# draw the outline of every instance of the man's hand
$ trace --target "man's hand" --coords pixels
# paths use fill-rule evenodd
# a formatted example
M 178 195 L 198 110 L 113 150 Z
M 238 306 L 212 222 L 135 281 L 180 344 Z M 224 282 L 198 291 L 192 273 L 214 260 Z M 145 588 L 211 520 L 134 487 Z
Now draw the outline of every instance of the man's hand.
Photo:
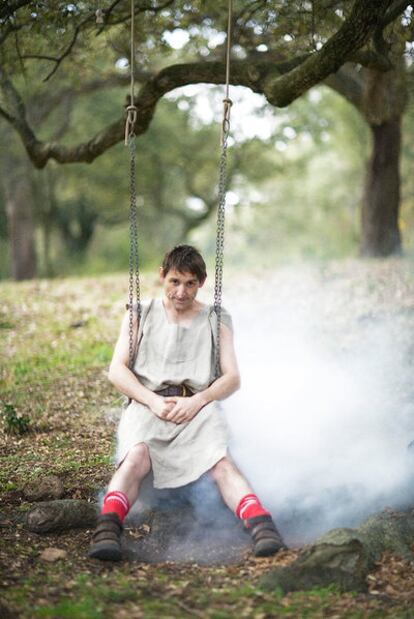
M 150 408 L 151 412 L 161 419 L 166 420 L 169 413 L 173 410 L 175 403 L 166 398 L 156 394 L 153 394 L 153 396 L 148 404 L 149 408 Z
M 206 403 L 200 394 L 195 394 L 190 397 L 169 397 L 165 398 L 166 403 L 171 404 L 173 407 L 164 418 L 166 420 L 178 424 L 191 421 Z

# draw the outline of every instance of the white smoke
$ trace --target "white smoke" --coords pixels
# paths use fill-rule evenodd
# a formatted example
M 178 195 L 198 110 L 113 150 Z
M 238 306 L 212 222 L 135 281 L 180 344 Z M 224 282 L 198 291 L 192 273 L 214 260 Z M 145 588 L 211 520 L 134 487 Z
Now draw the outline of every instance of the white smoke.
M 414 343 L 413 320 L 409 309 L 392 302 L 392 294 L 384 300 L 380 293 L 366 285 L 367 277 L 348 281 L 325 278 L 307 270 L 280 275 L 262 291 L 268 297 L 258 301 L 261 285 L 252 281 L 253 301 L 246 302 L 249 286 L 228 299 L 227 306 L 234 317 L 236 346 L 242 377 L 242 389 L 223 404 L 232 433 L 231 453 L 261 499 L 272 511 L 277 522 L 290 543 L 302 543 L 335 526 L 354 526 L 369 514 L 387 507 L 414 504 L 414 478 L 407 446 L 414 437 L 414 396 L 412 369 Z

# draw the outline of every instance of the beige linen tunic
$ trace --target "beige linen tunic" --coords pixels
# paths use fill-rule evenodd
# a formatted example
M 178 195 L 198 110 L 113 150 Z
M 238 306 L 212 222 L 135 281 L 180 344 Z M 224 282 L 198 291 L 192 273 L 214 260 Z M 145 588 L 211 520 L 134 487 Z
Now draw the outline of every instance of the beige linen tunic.
M 160 419 L 144 405 L 133 400 L 123 412 L 118 429 L 116 461 L 119 466 L 133 445 L 143 442 L 148 446 L 151 461 L 155 488 L 169 488 L 178 487 L 194 481 L 216 464 L 227 453 L 228 429 L 218 402 L 210 402 L 189 422 L 178 424 Z M 152 391 L 162 389 L 169 385 L 186 384 L 194 393 L 206 389 L 214 379 L 214 343 L 217 318 L 212 306 L 203 306 L 188 328 L 170 321 L 160 298 L 143 306 L 138 337 L 139 345 L 134 370 L 141 383 Z M 222 323 L 232 328 L 230 315 L 222 308 Z

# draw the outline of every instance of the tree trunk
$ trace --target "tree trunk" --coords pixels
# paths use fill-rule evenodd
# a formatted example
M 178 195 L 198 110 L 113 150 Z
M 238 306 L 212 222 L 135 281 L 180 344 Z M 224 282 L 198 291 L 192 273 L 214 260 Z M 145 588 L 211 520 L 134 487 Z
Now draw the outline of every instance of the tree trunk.
M 398 222 L 400 195 L 400 177 L 399 166 L 401 142 L 401 117 L 397 117 L 377 125 L 370 125 L 373 136 L 373 150 L 367 168 L 367 174 L 365 190 L 362 207 L 362 226 L 361 255 L 375 257 L 387 256 L 401 252 L 401 237 Z
M 11 267 L 11 277 L 15 280 L 32 279 L 36 274 L 35 228 L 33 212 L 31 181 L 27 165 L 23 165 L 21 160 L 12 156 L 3 160 L 3 180 L 10 247 Z
M 47 277 L 53 277 L 55 274 L 51 251 L 51 245 L 53 228 L 55 224 L 58 209 L 56 197 L 56 178 L 55 171 L 50 165 L 43 171 L 36 171 L 33 178 L 34 182 L 34 203 L 41 232 L 42 256 L 42 274 Z

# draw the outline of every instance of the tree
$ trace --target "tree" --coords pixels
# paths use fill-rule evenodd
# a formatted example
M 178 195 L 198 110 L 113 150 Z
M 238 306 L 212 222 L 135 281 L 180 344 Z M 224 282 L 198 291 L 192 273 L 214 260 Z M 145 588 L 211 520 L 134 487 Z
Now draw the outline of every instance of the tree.
M 360 63 L 371 65 L 377 61 L 378 52 L 357 53 L 374 33 L 381 32 L 388 22 L 393 0 L 356 0 L 348 16 L 334 20 L 341 25 L 329 39 L 324 33 L 313 38 L 325 43 L 317 50 L 277 63 L 274 52 L 256 53 L 246 59 L 234 61 L 232 82 L 236 85 L 244 85 L 264 94 L 270 103 L 277 106 L 285 106 L 336 71 L 351 57 Z M 61 163 L 85 161 L 89 162 L 123 138 L 124 119 L 120 119 L 88 141 L 71 147 L 38 138 L 27 117 L 25 103 L 3 65 L 0 74 L 0 83 L 4 100 L 0 113 L 18 132 L 33 163 L 41 169 L 52 158 Z M 223 81 L 223 62 L 196 61 L 189 63 L 170 65 L 157 72 L 153 70 L 148 73 L 145 65 L 141 80 L 141 87 L 135 102 L 138 112 L 136 133 L 140 134 L 146 130 L 152 118 L 156 104 L 167 92 L 184 85 L 205 82 L 217 84 Z M 29 23 L 30 29 L 39 28 L 41 21 L 54 19 L 52 30 L 54 34 L 64 18 L 72 19 L 72 10 L 59 13 L 60 2 L 55 9 L 42 9 L 42 3 L 22 1 L 2 10 L 3 24 L 3 45 L 7 45 L 11 33 L 24 30 L 25 23 L 16 23 L 20 9 L 35 15 L 34 22 Z M 11 67 L 15 69 L 17 62 L 35 58 L 52 61 L 54 68 L 47 76 L 48 80 L 74 47 L 81 31 L 85 34 L 91 27 L 94 14 L 84 10 L 84 3 L 67 5 L 77 9 L 78 19 L 74 29 L 69 29 L 65 21 L 62 27 L 65 35 L 68 30 L 71 37 L 69 45 L 60 56 L 24 53 L 23 44 L 10 60 Z M 173 23 L 175 28 L 179 22 L 178 17 L 187 3 L 166 2 L 158 7 L 157 11 L 174 4 L 175 8 L 161 26 L 161 32 Z M 121 3 L 115 2 L 107 12 L 106 23 L 108 27 L 128 19 L 128 14 L 115 14 L 115 7 Z M 212 20 L 191 9 L 196 25 L 207 23 Z M 276 16 L 274 10 L 266 9 L 268 2 L 261 2 L 267 21 Z M 240 9 L 245 28 L 250 33 L 251 28 L 244 9 Z M 223 16 L 212 11 L 218 22 L 215 26 L 218 32 L 222 29 Z M 341 3 L 333 1 L 329 14 L 330 20 Z M 244 45 L 249 52 L 252 44 L 257 45 L 257 35 Z M 320 25 L 326 29 L 325 21 Z M 276 27 L 276 34 L 281 34 Z
M 36 273 L 36 259 L 34 229 L 34 210 L 33 203 L 32 167 L 28 158 L 24 156 L 22 146 L 17 140 L 9 126 L 2 126 L 0 132 L 0 138 L 3 144 L 8 144 L 7 154 L 3 150 L 0 154 L 0 163 L 2 170 L 0 183 L 4 199 L 4 204 L 7 223 L 7 234 L 9 241 L 11 260 L 11 274 L 14 280 L 20 280 L 34 277 Z
M 403 24 L 396 22 L 389 33 L 387 45 L 382 38 L 378 44 L 385 48 L 392 64 L 384 71 L 378 66 L 360 67 L 347 63 L 334 75 L 327 78 L 326 83 L 346 98 L 360 113 L 370 128 L 372 136 L 372 151 L 367 166 L 367 173 L 362 204 L 361 220 L 362 226 L 361 251 L 364 256 L 384 256 L 401 251 L 401 238 L 399 225 L 401 129 L 402 118 L 407 102 L 407 68 L 403 57 L 406 41 Z
M 63 163 L 92 161 L 123 138 L 124 122 L 123 117 L 100 130 L 92 137 L 71 146 L 40 131 L 38 121 L 32 113 L 33 101 L 41 101 L 50 112 L 57 109 L 66 99 L 98 88 L 112 80 L 125 81 L 125 73 L 113 71 L 114 60 L 127 55 L 128 40 L 125 32 L 129 17 L 127 4 L 119 1 L 103 7 L 104 25 L 96 27 L 95 10 L 87 3 L 34 2 L 17 0 L 0 9 L 2 31 L 0 38 L 4 61 L 0 69 L 0 114 L 18 133 L 33 164 L 40 169 L 51 159 Z M 253 1 L 236 2 L 233 23 L 238 56 L 232 62 L 232 84 L 246 86 L 264 95 L 271 104 L 280 107 L 286 106 L 312 87 L 338 73 L 345 62 L 382 76 L 395 69 L 387 47 L 389 31 L 395 20 L 401 25 L 403 41 L 411 38 L 410 19 L 404 26 L 397 19 L 410 3 L 399 0 L 355 0 L 351 7 L 347 1 L 301 0 L 292 3 Z M 164 0 L 157 4 L 136 2 L 139 47 L 137 53 L 136 79 L 140 88 L 134 102 L 139 113 L 135 127 L 137 135 L 146 132 L 158 101 L 168 92 L 180 86 L 202 82 L 222 83 L 224 74 L 222 46 L 207 45 L 209 40 L 223 32 L 226 8 L 223 4 Z M 377 204 L 376 208 L 365 208 L 380 230 L 389 225 L 390 217 L 383 217 L 384 201 L 370 200 L 374 194 L 383 195 L 372 181 L 367 186 L 366 204 Z M 399 237 L 395 233 L 395 207 L 392 216 L 394 240 L 383 242 L 380 233 L 370 245 L 370 254 L 385 254 L 399 249 Z M 180 27 L 188 31 L 189 43 L 180 53 L 171 50 L 164 38 L 164 32 L 173 32 Z M 70 56 L 71 66 L 65 77 L 66 84 L 59 85 L 52 94 L 41 89 L 39 80 L 46 74 L 47 86 L 68 62 Z M 23 72 L 36 82 L 35 95 L 24 85 Z M 377 167 L 373 165 L 371 178 L 379 179 Z M 398 157 L 394 157 L 394 196 L 396 186 L 395 167 Z M 365 217 L 365 230 L 370 229 L 369 218 Z M 111 37 L 109 46 L 103 41 L 103 36 Z M 167 53 L 172 57 L 172 63 L 167 64 Z M 398 136 L 394 126 L 393 137 Z

